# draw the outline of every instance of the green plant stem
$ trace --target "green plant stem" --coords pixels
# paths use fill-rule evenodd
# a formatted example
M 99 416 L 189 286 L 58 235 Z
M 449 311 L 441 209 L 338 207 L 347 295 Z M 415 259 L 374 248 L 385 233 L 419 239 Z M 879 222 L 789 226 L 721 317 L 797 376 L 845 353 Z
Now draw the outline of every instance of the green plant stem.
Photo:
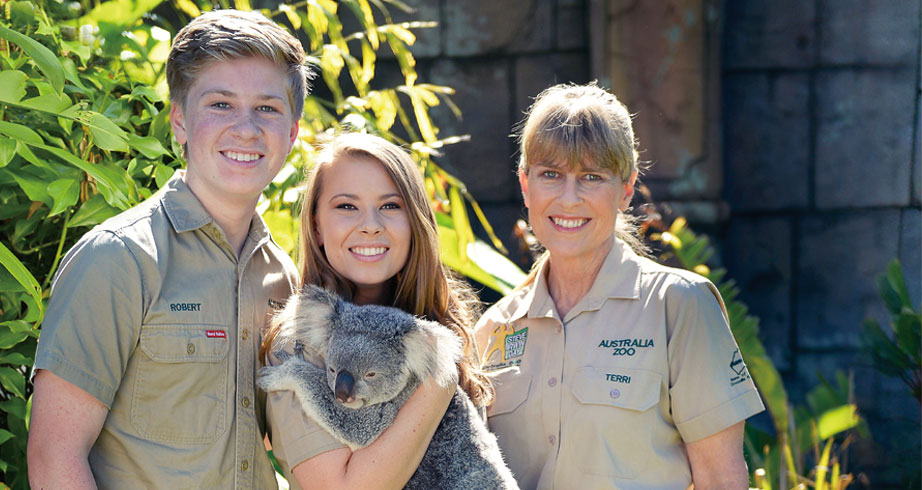
M 61 237 L 60 237 L 57 248 L 54 261 L 41 287 L 43 291 L 49 286 L 59 264 L 62 254 L 67 232 L 70 215 L 68 212 L 64 218 L 64 223 L 62 227 Z

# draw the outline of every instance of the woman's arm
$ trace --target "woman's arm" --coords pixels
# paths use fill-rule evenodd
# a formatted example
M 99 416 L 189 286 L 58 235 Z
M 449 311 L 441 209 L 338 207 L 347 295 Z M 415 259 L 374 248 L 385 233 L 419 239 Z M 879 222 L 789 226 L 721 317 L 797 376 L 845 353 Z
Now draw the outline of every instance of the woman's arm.
M 369 446 L 353 451 L 347 448 L 341 448 L 322 453 L 298 464 L 292 468 L 292 473 L 301 489 L 400 489 L 409 481 L 422 459 L 456 389 L 455 385 L 444 388 L 437 385 L 430 380 L 422 384 L 400 410 L 393 424 L 387 429 Z
M 694 486 L 696 490 L 725 489 L 747 489 L 749 483 L 747 466 L 743 454 L 744 422 L 740 422 L 701 440 L 685 443 L 691 468 Z

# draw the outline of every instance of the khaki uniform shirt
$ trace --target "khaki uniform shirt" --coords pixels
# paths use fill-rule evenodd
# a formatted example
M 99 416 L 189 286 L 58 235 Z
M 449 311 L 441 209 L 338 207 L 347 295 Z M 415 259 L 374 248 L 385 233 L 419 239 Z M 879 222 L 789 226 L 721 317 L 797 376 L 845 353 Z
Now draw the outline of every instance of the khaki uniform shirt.
M 267 420 L 269 435 L 274 455 L 290 485 L 291 490 L 301 490 L 291 471 L 293 467 L 313 457 L 331 450 L 347 447 L 328 432 L 303 411 L 301 403 L 292 391 L 285 390 L 270 392 L 267 397 Z M 320 356 L 306 349 L 301 353 L 305 359 L 317 365 L 323 365 Z M 277 358 L 270 356 L 270 364 L 275 365 L 279 363 Z
M 715 286 L 697 274 L 660 265 L 634 254 L 624 243 L 617 239 L 603 264 L 594 285 L 565 318 L 560 319 L 546 284 L 546 262 L 534 282 L 501 300 L 486 312 L 475 329 L 483 365 L 495 384 L 496 399 L 488 409 L 489 426 L 497 436 L 506 460 L 523 489 L 641 489 L 685 489 L 692 481 L 684 443 L 708 437 L 764 409 L 728 326 L 724 306 Z
M 270 313 L 287 298 L 298 280 L 293 262 L 273 241 L 262 219 L 255 214 L 239 260 L 220 229 L 177 173 L 163 189 L 143 203 L 103 223 L 84 236 L 67 254 L 55 279 L 38 346 L 35 369 L 46 369 L 93 395 L 110 410 L 88 458 L 99 488 L 140 488 L 278 488 L 263 442 L 264 409 L 255 392 L 256 358 L 262 330 Z

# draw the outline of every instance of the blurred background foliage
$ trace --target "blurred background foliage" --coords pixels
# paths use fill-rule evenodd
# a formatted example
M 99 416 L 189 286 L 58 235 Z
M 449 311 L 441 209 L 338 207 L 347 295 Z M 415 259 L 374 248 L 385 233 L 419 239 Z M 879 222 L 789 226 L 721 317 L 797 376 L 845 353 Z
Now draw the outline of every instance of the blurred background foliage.
M 112 1 L 0 0 L 0 265 L 0 482 L 0 487 L 28 488 L 25 456 L 31 388 L 28 377 L 53 276 L 65 251 L 93 226 L 150 196 L 182 165 L 180 149 L 170 135 L 164 65 L 174 32 L 201 11 L 216 8 L 252 9 L 248 0 L 222 0 L 215 5 L 199 0 L 116 0 Z M 303 171 L 310 168 L 315 146 L 331 133 L 348 130 L 373 132 L 410 150 L 423 175 L 439 224 L 443 261 L 458 272 L 503 295 L 525 278 L 521 270 L 504 257 L 505 251 L 462 181 L 437 165 L 440 147 L 469 139 L 464 135 L 441 135 L 428 113 L 442 103 L 458 116 L 461 110 L 452 103 L 453 88 L 420 82 L 410 48 L 416 41 L 414 31 L 435 25 L 427 21 L 392 23 L 392 9 L 410 10 L 398 0 L 307 0 L 261 11 L 300 36 L 319 75 L 307 99 L 299 137 L 286 164 L 257 205 L 278 243 L 294 255 L 298 230 L 296 215 Z M 682 218 L 665 220 L 656 212 L 648 212 L 643 225 L 652 243 L 660 245 L 662 260 L 700 273 L 717 284 L 725 300 L 733 330 L 751 374 L 766 401 L 772 426 L 765 431 L 749 424 L 746 434 L 746 455 L 756 488 L 846 488 L 854 479 L 844 464 L 850 439 L 869 436 L 853 400 L 850 377 L 844 374 L 809 391 L 806 406 L 791 406 L 780 377 L 758 337 L 758 321 L 738 298 L 739 290 L 722 269 L 707 266 L 714 252 L 708 240 L 691 232 Z M 868 352 L 884 372 L 903 377 L 919 397 L 919 318 L 898 279 L 899 265 L 891 266 L 881 284 L 882 297 L 893 315 L 893 339 L 872 321 L 865 324 Z M 375 77 L 377 62 L 385 57 L 397 61 L 401 75 L 399 83 L 388 87 Z M 476 238 L 471 221 L 481 228 L 486 241 Z M 529 239 L 524 227 L 518 231 L 525 242 Z

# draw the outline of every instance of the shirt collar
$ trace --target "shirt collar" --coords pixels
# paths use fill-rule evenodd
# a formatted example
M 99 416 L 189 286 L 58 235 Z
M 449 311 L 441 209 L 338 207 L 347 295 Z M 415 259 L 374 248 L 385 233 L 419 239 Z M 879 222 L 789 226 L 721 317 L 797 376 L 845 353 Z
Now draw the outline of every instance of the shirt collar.
M 220 229 L 211 216 L 183 179 L 184 170 L 178 170 L 164 186 L 162 200 L 166 214 L 175 231 L 179 233 L 199 229 L 213 223 L 214 229 Z M 252 242 L 254 250 L 270 240 L 271 236 L 265 221 L 255 212 L 250 222 L 247 241 Z M 246 252 L 249 247 L 245 244 L 243 251 Z
M 591 288 L 570 312 L 566 316 L 573 317 L 577 312 L 596 310 L 608 299 L 640 299 L 641 275 L 639 258 L 623 240 L 615 239 L 611 248 L 607 255 Z M 557 317 L 557 312 L 547 286 L 548 261 L 544 260 L 539 266 L 534 282 L 521 293 L 522 297 L 510 320 L 514 321 L 526 315 L 530 318 Z
M 177 170 L 164 186 L 162 200 L 167 216 L 176 232 L 180 233 L 201 228 L 208 224 L 213 222 L 213 219 L 182 178 L 184 174 L 184 170 Z

